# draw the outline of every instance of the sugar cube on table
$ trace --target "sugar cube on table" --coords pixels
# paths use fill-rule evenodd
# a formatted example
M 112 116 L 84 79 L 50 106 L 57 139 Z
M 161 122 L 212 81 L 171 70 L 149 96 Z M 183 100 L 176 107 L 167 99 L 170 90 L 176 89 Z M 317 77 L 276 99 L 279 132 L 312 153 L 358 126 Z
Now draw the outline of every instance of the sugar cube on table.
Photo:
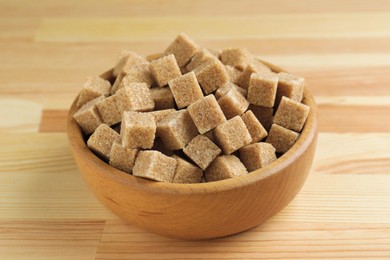
M 225 67 L 219 60 L 215 59 L 216 60 L 211 60 L 201 65 L 194 69 L 195 74 L 198 81 L 201 87 L 206 94 L 209 94 L 225 84 L 229 81 L 229 76 L 226 71 Z
M 76 121 L 82 130 L 84 134 L 89 134 L 93 133 L 98 126 L 102 123 L 102 120 L 99 112 L 97 108 L 96 104 L 103 100 L 104 100 L 104 96 L 99 96 L 99 97 L 92 100 L 83 105 L 73 116 L 73 117 Z
M 276 97 L 275 106 L 278 106 L 283 96 L 285 96 L 294 100 L 298 102 L 302 101 L 304 89 L 305 79 L 302 77 L 297 76 L 289 73 L 283 72 L 278 73 L 278 75 L 279 79 L 278 80 L 278 85 Z
M 148 62 L 145 58 L 138 54 L 132 51 L 129 51 L 125 50 L 121 52 L 120 58 L 118 62 L 114 68 L 113 73 L 114 76 L 118 76 L 120 74 L 124 72 L 127 73 L 130 69 L 138 67 L 148 63 Z
M 169 81 L 180 76 L 181 76 L 181 72 L 174 55 L 170 54 L 171 55 L 163 56 L 163 57 L 156 60 L 153 60 L 150 64 L 150 71 L 154 79 L 159 87 L 162 87 L 168 84 Z
M 267 72 L 271 72 L 271 69 L 260 61 L 256 59 L 254 59 L 251 63 L 247 65 L 243 72 L 241 74 L 237 79 L 235 83 L 239 85 L 241 87 L 247 90 L 249 86 L 250 78 L 253 73 Z
M 134 165 L 135 159 L 139 150 L 138 149 L 128 148 L 124 148 L 121 143 L 120 141 L 114 141 L 114 142 L 111 148 L 109 159 L 109 164 L 114 167 L 120 170 L 128 173 L 132 173 L 132 169 Z
M 173 96 L 171 90 L 167 87 L 163 87 L 161 88 L 151 88 L 150 90 L 152 98 L 154 101 L 154 109 L 157 110 L 161 110 L 174 108 L 175 104 Z
M 167 48 L 165 51 L 166 56 L 167 55 L 172 53 L 175 57 L 179 66 L 183 67 L 188 63 L 198 50 L 199 49 L 196 43 L 191 40 L 186 34 L 182 33 L 180 33 L 175 39 Z
M 224 95 L 218 99 L 218 103 L 227 119 L 233 118 L 235 116 L 243 114 L 248 108 L 249 107 L 249 103 L 246 99 L 239 91 L 237 88 L 234 87 L 231 89 Z
M 246 111 L 241 117 L 243 120 L 250 134 L 252 139 L 251 143 L 255 143 L 258 142 L 267 136 L 267 134 L 268 134 L 266 130 L 262 125 L 260 121 L 259 121 L 251 110 Z
M 103 99 L 96 104 L 96 106 L 99 112 L 101 118 L 103 122 L 104 123 L 110 126 L 116 124 L 120 122 L 122 116 L 117 107 L 117 102 L 116 100 L 118 96 L 117 95 L 113 95 Z
M 131 83 L 126 85 L 122 88 L 118 90 L 116 94 L 117 96 L 116 100 L 118 109 L 121 114 L 126 110 L 139 111 L 150 111 L 154 109 L 154 101 L 151 94 L 150 90 L 145 83 Z
M 199 66 L 205 62 L 215 59 L 217 58 L 211 53 L 211 52 L 206 49 L 202 49 L 202 50 L 196 53 L 186 67 L 187 71 L 192 71 Z
M 253 73 L 250 78 L 247 97 L 248 101 L 252 104 L 259 106 L 270 107 L 274 106 L 277 89 L 278 83 L 278 79 L 277 74 L 270 72 L 261 72 L 257 73 Z
M 242 71 L 252 60 L 252 56 L 248 50 L 243 48 L 227 48 L 229 49 L 224 49 L 221 54 L 220 58 L 223 64 L 232 66 Z
M 172 156 L 177 160 L 177 165 L 175 174 L 173 179 L 173 183 L 200 183 L 202 179 L 203 175 L 203 171 L 198 167 L 180 157 L 176 155 Z
M 188 106 L 198 100 L 203 98 L 203 94 L 196 77 L 194 72 L 189 72 L 168 82 L 170 91 L 172 92 L 175 101 L 179 109 L 184 108 Z

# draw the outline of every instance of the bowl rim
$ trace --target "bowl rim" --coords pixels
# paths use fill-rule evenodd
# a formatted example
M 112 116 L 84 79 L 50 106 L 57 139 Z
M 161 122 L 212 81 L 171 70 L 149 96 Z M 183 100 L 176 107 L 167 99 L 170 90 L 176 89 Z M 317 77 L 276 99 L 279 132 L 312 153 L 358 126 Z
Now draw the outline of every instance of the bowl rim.
M 302 155 L 309 146 L 316 138 L 318 125 L 317 118 L 317 106 L 312 95 L 305 85 L 302 102 L 310 107 L 310 111 L 305 124 L 296 142 L 286 153 L 270 164 L 257 170 L 248 173 L 247 175 L 213 182 L 183 184 L 181 183 L 174 183 L 158 182 L 128 174 L 113 167 L 96 156 L 87 146 L 80 128 L 73 116 L 77 109 L 76 103 L 78 98 L 78 95 L 73 102 L 68 113 L 67 120 L 67 132 L 69 141 L 73 151 L 74 156 L 81 155 L 95 165 L 95 169 L 105 176 L 130 188 L 149 192 L 159 194 L 204 194 L 218 193 L 224 191 L 241 188 L 245 186 L 252 185 L 275 175 L 281 172 Z M 285 72 L 285 70 L 270 63 L 260 60 L 276 72 Z M 100 77 L 107 79 L 112 75 L 113 69 L 112 69 L 100 75 Z

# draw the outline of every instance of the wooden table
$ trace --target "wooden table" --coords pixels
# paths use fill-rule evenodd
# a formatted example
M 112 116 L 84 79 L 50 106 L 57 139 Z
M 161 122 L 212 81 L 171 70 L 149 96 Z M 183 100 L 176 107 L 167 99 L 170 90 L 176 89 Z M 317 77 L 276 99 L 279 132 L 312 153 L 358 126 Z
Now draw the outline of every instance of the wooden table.
M 268 1 L 156 1 L 51 1 L 34 1 L 0 0 L 0 259 L 133 259 L 254 258 L 280 259 L 349 258 L 375 258 L 390 259 L 390 1 L 381 0 L 369 1 Z M 113 66 L 121 50 L 128 49 L 144 54 L 162 51 L 179 31 L 185 31 L 202 46 L 221 48 L 232 46 L 245 46 L 262 58 L 307 78 L 307 86 L 317 98 L 320 115 L 320 131 L 317 153 L 310 177 L 301 192 L 289 206 L 262 226 L 231 237 L 201 242 L 178 241 L 145 232 L 125 223 L 103 207 L 86 188 L 74 163 L 65 132 L 65 117 L 70 104 L 88 75 L 97 75 Z

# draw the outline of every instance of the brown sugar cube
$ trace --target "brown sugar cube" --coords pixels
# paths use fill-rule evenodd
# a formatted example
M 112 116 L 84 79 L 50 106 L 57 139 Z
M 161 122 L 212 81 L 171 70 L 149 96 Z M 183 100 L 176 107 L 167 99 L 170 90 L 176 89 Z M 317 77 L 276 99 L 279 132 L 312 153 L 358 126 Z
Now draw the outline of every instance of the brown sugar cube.
M 225 67 L 219 60 L 215 59 L 216 60 L 211 60 L 199 66 L 194 70 L 196 77 L 204 92 L 208 94 L 227 83 L 229 81 L 229 77 L 226 71 Z
M 130 51 L 122 51 L 120 58 L 117 64 L 114 69 L 113 74 L 114 76 L 118 76 L 120 74 L 124 72 L 127 73 L 130 69 L 147 64 L 148 64 L 148 61 L 143 57 L 134 52 Z
M 278 83 L 278 79 L 277 74 L 270 72 L 261 72 L 259 73 L 254 73 L 251 75 L 248 89 L 248 93 L 247 98 L 250 103 L 259 106 L 270 107 L 274 106 L 277 89 Z
M 247 109 L 252 111 L 256 117 L 267 131 L 271 128 L 273 121 L 273 114 L 274 108 L 270 107 L 255 106 L 255 105 L 250 104 L 249 108 Z
M 228 92 L 233 88 L 236 88 L 245 98 L 247 95 L 247 91 L 244 89 L 231 82 L 227 82 L 226 84 L 220 87 L 216 90 L 215 94 L 214 94 L 217 100 L 227 93 Z
M 212 132 L 214 131 L 211 130 L 207 132 L 203 134 L 203 135 L 209 139 L 214 143 L 215 143 L 215 140 Z
M 152 150 L 147 151 L 139 151 L 133 169 L 133 175 L 136 176 L 146 178 L 157 181 L 166 182 L 172 182 L 176 169 L 177 161 L 173 158 L 165 155 L 160 152 Z
M 238 89 L 234 87 L 230 90 L 217 101 L 220 106 L 227 119 L 233 118 L 235 116 L 243 114 L 247 109 L 249 107 L 249 103 L 244 96 L 240 93 Z
M 273 124 L 269 132 L 266 142 L 272 144 L 275 148 L 277 153 L 284 153 L 288 151 L 294 144 L 298 138 L 300 134 L 280 126 L 276 124 Z
M 174 79 L 169 82 L 169 87 L 172 93 L 178 108 L 184 108 L 188 106 L 199 99 L 203 98 L 203 94 L 201 89 L 199 85 L 194 72 L 190 72 L 186 74 Z
M 217 58 L 219 59 L 222 52 L 222 51 L 221 49 L 211 48 L 207 48 L 207 52 L 208 51 Z
M 164 143 L 167 148 L 171 150 L 176 150 L 183 149 L 198 133 L 197 129 L 187 110 L 183 109 L 169 115 L 159 122 L 157 126 L 157 134 L 161 139 Z
M 173 183 L 200 183 L 203 176 L 203 171 L 198 167 L 183 159 L 176 155 L 172 156 L 177 160 L 177 165 L 175 174 L 173 179 Z
M 247 90 L 249 86 L 250 78 L 253 73 L 266 72 L 271 72 L 271 69 L 267 66 L 261 62 L 256 59 L 255 59 L 251 62 L 253 63 L 248 64 L 248 65 L 237 79 L 235 83 L 239 85 L 241 87 Z
M 282 96 L 285 96 L 294 100 L 298 102 L 302 102 L 305 80 L 306 79 L 285 72 L 281 72 L 277 74 L 279 78 L 275 105 L 278 106 L 282 98 Z
M 230 154 L 245 146 L 249 144 L 252 140 L 251 136 L 243 120 L 240 116 L 236 116 L 229 120 L 216 127 L 213 131 L 213 135 L 217 143 L 222 150 L 226 154 Z
M 144 113 L 129 111 L 125 111 L 123 115 L 121 126 L 121 131 L 122 145 L 126 148 L 139 148 L 148 149 L 152 148 L 154 142 L 156 130 L 156 124 L 153 115 L 148 113 Z
M 236 83 L 239 77 L 240 77 L 242 73 L 243 72 L 239 70 L 234 67 L 229 65 L 225 65 L 226 70 L 229 77 L 230 82 L 235 83 Z
M 276 160 L 275 148 L 269 143 L 259 142 L 261 143 L 255 143 L 241 148 L 239 152 L 241 161 L 245 166 L 249 172 L 253 171 L 266 166 Z
M 184 153 L 203 170 L 205 170 L 216 157 L 222 152 L 221 149 L 208 138 L 202 135 L 198 135 L 193 139 L 191 141 L 183 150 Z
M 90 76 L 92 77 L 87 77 L 87 80 L 84 85 L 79 95 L 77 103 L 77 106 L 80 107 L 87 103 L 88 102 L 100 96 L 107 96 L 110 94 L 110 90 L 111 86 L 110 82 L 101 78 L 97 76 Z
M 114 142 L 111 148 L 109 162 L 110 165 L 120 170 L 128 173 L 132 173 L 132 171 L 138 150 L 136 149 L 128 148 L 124 148 L 119 141 L 114 141 Z
M 198 46 L 185 34 L 184 33 L 180 33 L 175 39 L 167 48 L 165 51 L 166 56 L 167 55 L 172 53 L 175 57 L 179 66 L 182 67 L 186 65 L 191 59 L 198 50 Z
M 73 117 L 76 121 L 82 130 L 85 134 L 89 134 L 95 131 L 95 130 L 102 122 L 102 120 L 98 110 L 96 106 L 97 103 L 104 99 L 104 95 L 94 99 L 90 101 L 81 107 L 73 116 Z
M 227 48 L 229 49 L 224 49 L 221 54 L 220 58 L 223 64 L 232 66 L 240 70 L 244 70 L 247 65 L 253 60 L 252 56 L 248 50 L 241 48 Z
M 157 110 L 161 110 L 174 108 L 175 102 L 174 104 L 174 99 L 171 91 L 168 87 L 164 87 L 162 88 L 151 88 L 150 91 L 155 104 L 154 109 Z
M 193 70 L 202 64 L 202 63 L 207 62 L 207 61 L 216 59 L 216 58 L 211 52 L 206 49 L 202 49 L 201 51 L 196 53 L 186 67 L 187 71 L 191 71 Z
M 124 88 L 119 89 L 115 95 L 117 95 L 116 101 L 119 112 L 122 113 L 127 110 L 138 111 L 149 111 L 153 110 L 154 106 L 154 102 L 148 87 L 145 83 L 131 83 L 122 87 Z
M 150 71 L 150 65 L 149 63 L 145 63 L 132 68 L 127 71 L 125 76 L 122 80 L 121 84 L 119 85 L 119 89 L 120 88 L 131 83 L 146 83 L 150 88 L 153 83 L 154 82 Z
M 243 164 L 236 156 L 232 155 L 224 155 L 217 157 L 209 167 L 205 173 L 205 178 L 207 182 L 217 181 L 237 177 L 246 175 L 248 172 Z
M 188 107 L 188 111 L 199 132 L 199 133 L 203 134 L 210 130 L 214 129 L 214 128 L 227 120 L 217 101 L 213 95 L 209 95 L 193 103 Z
M 97 103 L 96 106 L 103 122 L 104 123 L 110 126 L 119 123 L 121 120 L 121 114 L 118 109 L 116 103 L 117 95 L 113 95 L 105 98 Z
M 165 86 L 168 82 L 169 81 L 182 75 L 179 67 L 173 54 L 170 54 L 170 55 L 162 57 L 162 58 L 155 60 L 150 63 L 150 71 L 158 86 L 161 87 Z
M 121 84 L 123 79 L 127 74 L 123 72 L 119 74 L 116 78 L 113 85 L 112 86 L 110 91 L 111 95 L 115 94 L 121 85 L 122 88 L 124 86 L 122 85 Z
M 87 146 L 99 156 L 107 161 L 109 158 L 112 144 L 116 141 L 120 142 L 120 135 L 114 130 L 107 125 L 105 124 L 101 124 L 89 138 L 87 142 Z
M 161 121 L 166 117 L 171 114 L 176 112 L 178 111 L 172 108 L 170 109 L 159 110 L 155 111 L 149 112 L 148 113 L 153 115 L 156 123 L 157 124 Z
M 281 126 L 299 133 L 302 129 L 305 123 L 310 110 L 310 107 L 306 105 L 291 99 L 283 96 L 274 117 L 274 123 Z
M 241 116 L 252 138 L 252 143 L 258 142 L 267 136 L 267 132 L 263 126 L 251 110 L 249 110 L 246 112 Z

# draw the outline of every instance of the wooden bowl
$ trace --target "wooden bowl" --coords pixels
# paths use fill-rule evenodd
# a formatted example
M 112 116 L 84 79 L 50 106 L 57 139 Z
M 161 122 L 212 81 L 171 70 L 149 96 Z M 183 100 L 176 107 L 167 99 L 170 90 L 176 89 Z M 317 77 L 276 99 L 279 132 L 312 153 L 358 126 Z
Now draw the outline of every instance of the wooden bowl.
M 132 224 L 142 229 L 165 236 L 183 239 L 206 239 L 226 236 L 244 231 L 259 225 L 282 209 L 297 195 L 304 183 L 311 168 L 316 145 L 317 133 L 317 108 L 314 100 L 306 87 L 303 102 L 311 108 L 307 121 L 298 140 L 290 150 L 270 165 L 250 173 L 245 176 L 210 183 L 186 184 L 163 183 L 132 176 L 116 169 L 105 163 L 91 152 L 86 145 L 81 131 L 73 116 L 76 111 L 76 99 L 69 111 L 67 129 L 73 155 L 80 171 L 91 190 L 102 203 L 120 217 Z M 100 75 L 107 79 L 112 78 L 112 70 Z M 282 71 L 282 69 L 267 63 L 275 71 Z

